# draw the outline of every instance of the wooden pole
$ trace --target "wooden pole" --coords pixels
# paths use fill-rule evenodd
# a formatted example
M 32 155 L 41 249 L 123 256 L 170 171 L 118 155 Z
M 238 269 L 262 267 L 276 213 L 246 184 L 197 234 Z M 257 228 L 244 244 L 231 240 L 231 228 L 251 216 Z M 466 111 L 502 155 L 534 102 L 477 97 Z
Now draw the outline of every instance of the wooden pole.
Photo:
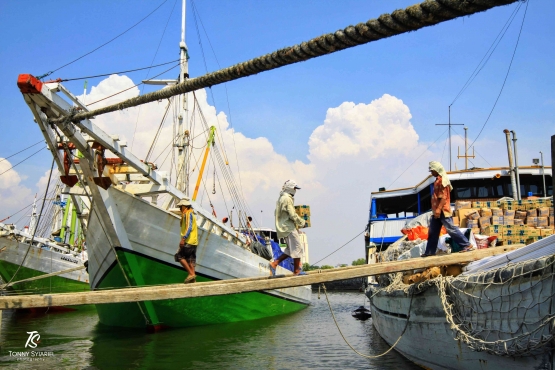
M 289 275 L 279 278 L 257 277 L 189 284 L 176 284 L 73 293 L 6 296 L 0 297 L 0 310 L 4 309 L 97 304 L 149 301 L 158 300 L 187 298 L 233 294 L 256 291 L 280 289 L 381 274 L 390 273 L 439 266 L 472 262 L 490 256 L 501 254 L 517 249 L 524 245 L 519 245 L 482 249 L 470 252 L 390 262 L 325 270 L 310 271 L 306 276 L 295 276 Z

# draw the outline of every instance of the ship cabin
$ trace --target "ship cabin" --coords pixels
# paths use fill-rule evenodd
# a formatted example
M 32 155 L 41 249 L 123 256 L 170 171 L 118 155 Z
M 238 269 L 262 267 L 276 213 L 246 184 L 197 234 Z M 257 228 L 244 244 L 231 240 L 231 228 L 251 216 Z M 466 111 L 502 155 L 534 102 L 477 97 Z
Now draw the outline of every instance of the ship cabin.
M 401 230 L 407 221 L 431 210 L 431 198 L 435 177 L 430 175 L 413 187 L 390 190 L 381 187 L 378 192 L 371 192 L 371 203 L 366 241 L 368 259 L 368 248 L 372 247 L 373 251 L 382 251 L 403 236 Z M 448 172 L 447 173 L 453 187 L 451 194 L 451 203 L 452 209 L 456 200 L 479 201 L 486 201 L 497 200 L 504 197 L 514 198 L 512 189 L 510 171 L 508 167 L 486 168 L 477 168 Z M 553 195 L 552 167 L 519 166 L 520 194 L 523 199 L 529 196 L 546 197 Z

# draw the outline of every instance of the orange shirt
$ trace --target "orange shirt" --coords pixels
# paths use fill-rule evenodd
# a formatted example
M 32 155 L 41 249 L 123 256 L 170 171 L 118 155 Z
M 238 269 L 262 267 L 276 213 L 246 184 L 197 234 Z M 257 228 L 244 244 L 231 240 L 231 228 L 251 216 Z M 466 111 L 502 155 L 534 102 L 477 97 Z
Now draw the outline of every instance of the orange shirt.
M 432 196 L 431 202 L 432 206 L 432 212 L 436 210 L 440 202 L 440 199 L 445 199 L 445 203 L 442 209 L 443 213 L 445 217 L 452 217 L 450 202 L 450 188 L 442 186 L 442 177 L 439 175 L 434 183 L 434 190 Z

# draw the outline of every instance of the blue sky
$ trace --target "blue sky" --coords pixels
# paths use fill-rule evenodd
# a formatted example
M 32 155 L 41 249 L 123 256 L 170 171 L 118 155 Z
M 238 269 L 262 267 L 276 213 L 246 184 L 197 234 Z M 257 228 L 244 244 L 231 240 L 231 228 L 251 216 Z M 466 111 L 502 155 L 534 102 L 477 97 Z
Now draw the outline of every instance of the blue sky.
M 432 144 L 444 130 L 434 125 L 447 122 L 448 108 L 517 5 L 513 4 L 410 33 L 342 51 L 331 55 L 271 71 L 212 88 L 217 111 L 224 111 L 235 129 L 250 138 L 266 137 L 275 151 L 292 162 L 310 163 L 308 142 L 315 129 L 324 123 L 329 108 L 339 107 L 342 103 L 367 104 L 387 94 L 401 100 L 410 110 L 410 122 L 422 147 Z M 59 1 L 0 1 L 2 80 L 0 157 L 5 157 L 41 139 L 41 135 L 16 86 L 17 75 L 21 73 L 42 74 L 59 67 L 99 46 L 131 26 L 158 6 L 162 1 Z M 203 27 L 199 25 L 205 60 L 199 44 L 192 6 L 188 2 L 187 39 L 190 57 L 190 76 L 199 76 L 218 67 L 211 49 L 216 53 L 220 67 L 225 67 L 380 15 L 413 4 L 417 1 L 222 1 L 207 0 L 195 2 Z M 555 10 L 555 3 L 547 0 L 530 0 L 518 48 L 502 95 L 475 148 L 488 162 L 479 157 L 473 163 L 479 167 L 506 165 L 502 129 L 509 128 L 517 131 L 521 165 L 530 164 L 541 149 L 549 166 L 550 136 L 555 134 L 555 83 L 553 38 L 555 34 L 555 24 L 549 19 Z M 123 36 L 92 54 L 52 74 L 52 78 L 71 78 L 133 69 L 178 59 L 178 43 L 180 36 L 180 1 L 168 0 L 150 17 Z M 469 138 L 473 141 L 484 123 L 498 95 L 514 50 L 524 11 L 525 3 L 490 60 L 467 90 L 452 107 L 452 122 L 469 126 Z M 382 160 L 395 162 L 394 170 L 387 174 L 371 167 L 357 168 L 372 180 L 358 190 L 365 200 L 355 214 L 366 215 L 369 192 L 391 183 L 411 161 L 391 151 L 389 158 Z M 16 168 L 22 179 L 20 185 L 33 190 L 50 165 L 51 157 L 44 151 Z M 402 177 L 392 187 L 413 184 L 427 175 L 427 156 L 415 164 L 419 169 Z M 444 135 L 430 150 L 447 164 Z M 83 92 L 83 81 L 64 83 L 75 95 Z M 147 70 L 126 75 L 136 83 L 147 76 Z M 342 236 L 333 235 L 334 242 L 351 239 L 350 232 Z M 97 78 L 88 80 L 89 90 L 104 79 Z M 12 164 L 24 158 L 30 151 L 10 159 Z M 348 263 L 353 252 L 334 261 Z M 164 70 L 165 66 L 149 71 L 151 77 Z M 380 141 L 387 138 L 369 136 L 363 140 Z M 330 239 L 319 232 L 316 240 Z M 160 77 L 173 78 L 176 70 Z M 463 129 L 456 126 L 455 131 L 462 135 Z M 340 187 L 327 195 L 340 193 Z M 208 102 L 214 104 L 210 92 Z

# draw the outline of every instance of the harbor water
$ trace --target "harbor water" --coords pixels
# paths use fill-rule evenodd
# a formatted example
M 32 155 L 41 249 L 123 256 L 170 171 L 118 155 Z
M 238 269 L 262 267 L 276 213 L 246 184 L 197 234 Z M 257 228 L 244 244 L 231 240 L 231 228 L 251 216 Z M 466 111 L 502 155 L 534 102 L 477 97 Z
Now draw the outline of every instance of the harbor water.
M 330 313 L 325 295 L 314 291 L 311 307 L 293 314 L 253 321 L 207 326 L 167 330 L 150 335 L 143 330 L 133 330 L 99 325 L 94 308 L 71 312 L 37 313 L 4 312 L 0 332 L 0 366 L 15 369 L 67 368 L 72 369 L 313 369 L 419 369 L 393 350 L 382 357 L 372 359 L 361 357 L 351 350 L 341 337 Z M 371 320 L 360 321 L 350 316 L 353 310 L 364 304 L 368 308 L 368 301 L 362 292 L 327 292 L 339 325 L 346 338 L 353 347 L 365 355 L 379 355 L 389 348 L 374 329 Z

